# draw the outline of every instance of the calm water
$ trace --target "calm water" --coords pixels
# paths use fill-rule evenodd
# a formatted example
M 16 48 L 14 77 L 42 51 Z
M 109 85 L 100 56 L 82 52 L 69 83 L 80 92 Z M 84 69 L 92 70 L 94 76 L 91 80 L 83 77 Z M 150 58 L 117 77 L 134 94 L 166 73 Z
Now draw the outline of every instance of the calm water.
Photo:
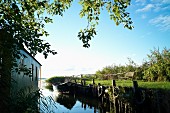
M 101 112 L 100 108 L 97 106 L 100 106 L 100 102 L 96 99 L 90 98 L 88 98 L 77 96 L 66 95 L 60 94 L 59 93 L 55 91 L 51 91 L 47 89 L 44 88 L 44 83 L 42 83 L 42 92 L 44 96 L 45 97 L 41 100 L 41 104 L 40 107 L 45 109 L 43 109 L 42 108 L 41 113 L 72 113 L 101 113 Z M 43 103 L 43 101 L 45 103 L 45 107 Z
M 116 99 L 114 103 L 116 104 L 107 104 L 105 103 L 101 104 L 101 102 L 96 99 L 92 98 L 88 98 L 79 96 L 63 95 L 55 91 L 51 91 L 47 89 L 44 88 L 45 83 L 42 82 L 42 92 L 44 96 L 42 100 L 40 100 L 41 104 L 40 105 L 40 112 L 43 113 L 170 113 L 170 102 L 169 98 L 170 96 L 165 96 L 157 95 L 160 93 L 155 93 L 157 94 L 155 98 L 154 94 L 150 100 L 148 96 L 146 96 L 147 101 L 146 99 L 143 104 L 134 104 L 132 105 L 128 102 L 125 103 L 121 101 Z
M 44 95 L 46 100 L 44 101 L 47 103 L 48 109 L 49 110 L 45 109 L 44 110 L 40 112 L 44 113 L 48 112 L 61 113 L 100 113 L 100 110 L 96 107 L 98 107 L 99 103 L 96 99 L 81 97 L 72 96 L 60 94 L 56 93 L 58 92 L 53 92 L 46 89 L 44 89 L 42 90 L 43 94 Z

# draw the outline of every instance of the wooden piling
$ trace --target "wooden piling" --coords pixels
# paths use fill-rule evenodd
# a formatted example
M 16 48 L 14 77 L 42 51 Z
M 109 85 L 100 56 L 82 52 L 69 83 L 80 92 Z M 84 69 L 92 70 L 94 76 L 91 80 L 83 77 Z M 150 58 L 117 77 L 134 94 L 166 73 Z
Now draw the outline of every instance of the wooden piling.
M 116 82 L 113 78 L 112 82 L 112 86 L 115 87 L 116 86 Z
M 95 84 L 95 80 L 93 78 L 92 80 L 92 84 Z
M 112 80 L 112 84 L 113 92 L 113 102 L 117 96 L 116 94 L 115 96 L 115 92 L 116 82 L 115 80 Z
M 81 85 L 83 85 L 83 80 L 81 78 Z
M 98 90 L 97 86 L 93 85 L 92 89 L 93 97 L 98 97 Z
M 137 81 L 133 81 L 133 90 L 135 93 L 138 88 L 138 82 Z
M 83 84 L 85 87 L 86 83 L 86 80 L 84 78 L 83 80 Z
M 81 73 L 81 85 L 83 85 L 83 83 L 82 79 L 83 75 Z

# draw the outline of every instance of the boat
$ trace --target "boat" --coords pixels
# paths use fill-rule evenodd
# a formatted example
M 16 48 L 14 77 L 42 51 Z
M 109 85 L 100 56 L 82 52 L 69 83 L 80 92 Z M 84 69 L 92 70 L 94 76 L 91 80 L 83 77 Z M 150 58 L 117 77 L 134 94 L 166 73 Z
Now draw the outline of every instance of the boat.
M 66 82 L 64 83 L 56 84 L 52 84 L 54 92 L 55 91 L 57 91 L 63 93 L 70 93 L 71 91 L 71 87 L 76 85 L 75 84 L 75 83 L 70 82 Z

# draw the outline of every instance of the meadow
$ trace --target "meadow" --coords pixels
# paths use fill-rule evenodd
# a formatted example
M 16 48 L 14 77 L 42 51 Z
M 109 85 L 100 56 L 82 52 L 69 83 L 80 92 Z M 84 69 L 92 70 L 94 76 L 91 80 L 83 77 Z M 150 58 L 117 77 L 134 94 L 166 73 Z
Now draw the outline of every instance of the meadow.
M 138 80 L 137 79 L 138 85 L 140 88 L 155 89 L 170 90 L 170 82 L 166 82 L 168 81 L 164 82 L 162 81 L 156 82 L 158 81 L 153 82 Z M 133 87 L 133 81 L 131 80 L 116 80 L 116 86 L 129 87 Z M 63 83 L 65 81 L 65 77 L 53 77 L 46 80 L 47 83 L 56 83 L 58 82 Z M 112 85 L 112 81 L 111 79 L 109 80 L 103 80 L 95 79 L 94 83 L 95 81 L 95 85 L 96 84 L 100 83 L 101 85 L 110 86 Z M 91 84 L 92 84 L 92 79 L 88 79 L 87 77 L 86 81 L 86 85 Z M 79 83 L 81 82 L 81 78 L 76 78 L 75 78 L 71 80 L 73 83 L 75 79 L 77 80 L 75 81 Z
M 157 89 L 170 90 L 170 82 L 150 82 L 138 81 L 138 86 L 141 88 L 153 89 Z M 128 87 L 133 87 L 133 81 L 131 80 L 116 80 L 116 84 L 117 86 Z M 96 84 L 100 83 L 101 85 L 110 86 L 112 85 L 112 80 L 95 80 L 95 84 Z M 86 84 L 91 84 L 92 82 L 92 80 L 86 80 Z

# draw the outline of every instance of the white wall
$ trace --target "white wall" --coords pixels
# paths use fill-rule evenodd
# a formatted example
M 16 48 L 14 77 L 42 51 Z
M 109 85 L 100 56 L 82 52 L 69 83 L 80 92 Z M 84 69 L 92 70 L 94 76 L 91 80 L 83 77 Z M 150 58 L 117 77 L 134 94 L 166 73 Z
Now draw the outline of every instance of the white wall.
M 19 74 L 14 71 L 12 73 L 12 77 L 11 75 L 12 80 L 13 80 L 15 81 L 10 83 L 12 83 L 12 93 L 14 93 L 18 91 L 23 88 L 26 89 L 28 89 L 28 87 L 31 87 L 31 90 L 37 90 L 38 88 L 38 78 L 40 77 L 41 65 L 33 58 L 26 52 L 22 50 L 21 49 L 21 53 L 27 58 L 21 57 L 21 58 L 17 60 L 18 66 L 21 66 L 22 68 L 21 63 L 23 61 L 24 61 L 23 64 L 32 71 L 32 66 L 33 68 L 33 74 L 30 74 L 34 76 L 33 77 L 29 77 L 29 75 L 25 75 L 24 72 L 21 71 L 20 74 Z M 25 58 L 24 59 L 24 60 L 21 59 Z M 37 71 L 36 69 L 37 67 Z M 37 78 L 35 77 L 37 76 Z M 37 72 L 37 75 L 36 74 Z

